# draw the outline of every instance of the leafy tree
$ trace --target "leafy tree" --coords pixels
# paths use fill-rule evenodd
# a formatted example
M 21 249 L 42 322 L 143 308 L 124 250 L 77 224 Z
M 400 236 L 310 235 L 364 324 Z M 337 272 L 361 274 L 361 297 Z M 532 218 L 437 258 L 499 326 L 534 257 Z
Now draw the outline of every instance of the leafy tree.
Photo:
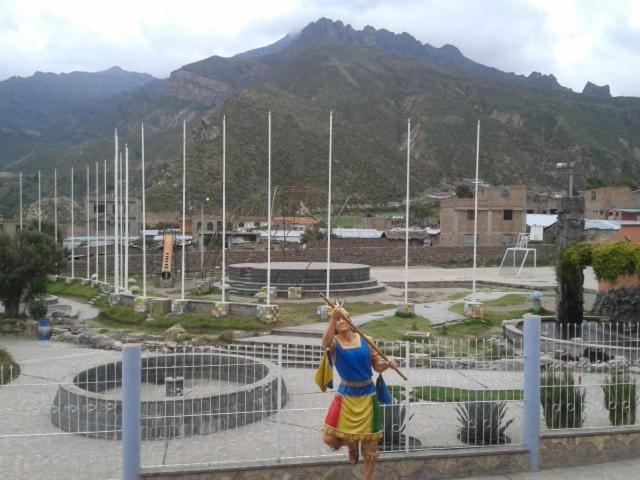
M 32 299 L 36 295 L 44 293 L 48 275 L 58 273 L 65 261 L 64 250 L 56 245 L 52 237 L 46 234 L 30 230 L 24 230 L 11 237 L 8 233 L 0 233 L 0 299 L 5 307 L 5 313 L 11 317 L 19 316 L 19 302 Z
M 41 232 L 46 234 L 53 238 L 55 235 L 55 226 L 53 223 L 43 220 L 41 223 Z M 25 226 L 25 230 L 38 231 L 38 223 L 37 219 L 31 219 Z M 60 231 L 59 234 L 60 237 Z
M 606 186 L 606 183 L 601 179 L 593 176 L 588 178 L 585 185 L 585 189 L 587 189 L 587 190 L 600 188 Z
M 461 184 L 456 187 L 456 189 L 455 193 L 458 198 L 473 198 L 473 193 L 469 186 L 468 186 L 464 184 Z
M 418 203 L 412 203 L 410 206 L 410 218 L 416 223 L 419 228 L 425 228 L 430 223 L 429 220 L 434 217 L 437 217 L 437 209 L 436 209 L 429 205 Z

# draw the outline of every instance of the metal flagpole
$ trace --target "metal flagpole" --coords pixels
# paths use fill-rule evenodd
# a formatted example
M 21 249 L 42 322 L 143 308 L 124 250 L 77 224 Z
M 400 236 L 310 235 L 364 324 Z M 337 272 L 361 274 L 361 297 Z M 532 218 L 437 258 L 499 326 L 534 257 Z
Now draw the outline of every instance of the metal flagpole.
M 145 237 L 146 222 L 145 177 L 145 155 L 144 132 L 144 126 L 142 123 L 141 128 L 141 154 L 142 176 L 142 241 L 143 263 L 143 297 L 146 297 L 147 290 L 146 289 L 147 284 L 146 273 L 146 235 Z
M 269 110 L 268 117 L 268 235 L 267 276 L 267 305 L 270 306 L 271 294 L 271 113 Z
M 123 181 L 122 183 L 123 171 L 122 151 L 119 154 L 119 188 L 119 231 L 120 235 L 118 244 L 119 248 L 119 259 L 120 263 L 119 267 L 120 275 L 119 282 L 120 288 L 126 290 L 126 285 L 124 277 L 124 252 L 122 240 L 124 236 L 124 225 L 123 220 L 124 214 Z
M 118 140 L 117 129 L 115 132 L 115 143 L 114 166 L 114 245 L 114 291 L 118 294 L 120 285 L 119 278 L 119 232 L 119 206 L 118 175 L 118 154 L 119 156 L 118 147 Z
M 71 167 L 71 203 L 70 207 L 71 211 L 71 278 L 73 279 L 75 276 L 75 254 L 74 256 L 75 248 L 75 236 L 74 213 L 74 169 L 75 168 Z
M 94 204 L 95 226 L 95 258 L 96 280 L 99 281 L 99 225 L 98 212 L 99 210 L 98 206 L 99 180 L 99 165 L 96 161 L 95 180 L 95 200 Z
M 38 171 L 38 231 L 41 232 L 41 219 L 42 215 L 41 204 L 41 173 L 39 169 Z
M 222 302 L 226 302 L 226 116 L 223 116 L 223 153 L 222 176 L 223 183 L 222 184 L 222 269 L 221 284 Z
M 54 169 L 54 238 L 57 245 L 58 239 L 58 222 L 57 199 L 57 169 Z
M 476 154 L 475 177 L 474 209 L 474 232 L 473 255 L 472 289 L 472 300 L 475 309 L 476 295 L 476 279 L 477 257 L 476 259 L 477 251 L 477 237 L 478 215 L 478 193 L 479 171 L 479 153 L 480 131 L 480 121 L 477 122 L 477 137 Z
M 331 256 L 331 216 L 332 208 L 331 210 L 332 188 L 332 111 L 330 111 L 329 132 L 329 147 L 328 170 L 328 189 L 327 224 L 327 251 L 326 274 L 326 297 L 330 299 L 330 274 L 331 266 L 330 268 Z
M 181 269 L 181 299 L 185 299 L 185 248 L 186 240 L 185 242 L 186 232 L 186 120 L 183 120 L 183 178 L 182 201 L 182 246 Z
M 129 164 L 128 145 L 125 144 L 125 213 L 124 217 L 125 227 L 125 243 L 124 247 L 125 255 L 124 259 L 125 265 L 124 272 L 125 290 L 129 292 Z
M 86 167 L 86 233 L 86 277 L 88 281 L 91 277 L 90 272 L 90 226 L 89 211 L 90 189 L 90 168 L 88 164 Z
M 107 162 L 108 161 L 104 160 L 103 165 L 103 190 L 104 194 L 103 201 L 104 206 L 103 219 L 103 227 L 104 249 L 103 248 L 104 255 L 103 262 L 104 276 L 104 283 L 108 283 L 108 276 L 107 272 L 108 268 L 107 251 L 107 189 Z
M 19 214 L 20 230 L 23 230 L 23 205 L 22 184 L 22 172 L 19 172 Z
M 406 195 L 405 228 L 405 283 L 404 300 L 405 304 L 408 303 L 408 280 L 409 246 L 409 215 L 410 193 L 410 160 L 411 122 L 408 118 L 407 129 L 407 162 L 406 185 Z

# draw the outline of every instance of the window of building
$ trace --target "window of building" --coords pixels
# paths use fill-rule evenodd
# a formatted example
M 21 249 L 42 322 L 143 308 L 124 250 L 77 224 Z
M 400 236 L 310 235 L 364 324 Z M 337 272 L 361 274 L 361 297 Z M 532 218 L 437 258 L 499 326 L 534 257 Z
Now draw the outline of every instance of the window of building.
M 217 221 L 217 231 L 222 231 L 223 225 L 222 221 Z
M 502 244 L 505 245 L 512 245 L 513 243 L 513 236 L 511 235 L 503 235 L 502 238 Z
M 557 214 L 557 209 L 550 209 L 549 212 L 549 214 Z
M 467 220 L 474 220 L 475 218 L 475 211 L 473 210 L 467 210 Z
M 254 226 L 255 228 L 259 228 L 260 226 L 260 222 L 254 222 Z
M 596 200 L 596 192 L 594 189 L 591 193 L 591 200 Z
M 592 213 L 592 219 L 598 219 L 598 210 L 593 210 Z
M 534 214 L 534 210 L 532 209 L 528 209 L 527 212 L 527 214 Z
M 207 225 L 207 231 L 213 231 L 213 222 L 208 222 Z
M 513 218 L 513 210 L 504 210 L 503 213 L 503 220 L 512 220 Z
M 239 222 L 238 225 L 239 228 L 243 228 L 245 226 L 244 222 Z
M 197 222 L 197 231 L 201 231 L 202 229 L 202 224 L 199 220 L 199 222 Z
M 473 234 L 465 234 L 463 240 L 465 246 L 473 246 L 474 238 Z

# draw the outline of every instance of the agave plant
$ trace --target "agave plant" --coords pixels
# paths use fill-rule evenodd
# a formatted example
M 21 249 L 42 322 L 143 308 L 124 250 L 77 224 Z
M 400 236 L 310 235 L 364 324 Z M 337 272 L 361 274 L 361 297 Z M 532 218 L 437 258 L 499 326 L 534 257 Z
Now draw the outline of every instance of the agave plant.
M 604 394 L 604 403 L 609 412 L 609 417 L 611 424 L 615 426 L 635 424 L 636 414 L 636 403 L 637 396 L 635 379 L 631 379 L 628 373 L 620 369 L 616 369 L 611 372 L 610 376 L 606 377 L 602 386 Z
M 382 450 L 385 451 L 404 450 L 406 443 L 405 429 L 408 421 L 412 419 L 414 415 L 410 415 L 406 423 L 405 421 L 406 415 L 406 405 L 395 402 L 391 404 L 381 405 L 381 411 L 383 423 L 383 437 L 381 442 Z M 412 448 L 420 446 L 418 440 L 414 438 L 410 438 L 410 445 Z
M 540 399 L 543 409 L 546 426 L 551 429 L 572 428 L 581 428 L 584 422 L 585 398 L 585 393 L 576 383 L 573 373 L 566 371 L 559 373 L 553 371 L 549 371 L 541 377 L 541 384 Z
M 474 401 L 461 403 L 456 405 L 456 409 L 458 416 L 459 425 L 457 437 L 463 442 L 472 445 L 496 445 L 510 443 L 510 437 L 504 433 L 514 420 L 512 419 L 505 421 L 507 410 L 506 402 L 502 401 Z

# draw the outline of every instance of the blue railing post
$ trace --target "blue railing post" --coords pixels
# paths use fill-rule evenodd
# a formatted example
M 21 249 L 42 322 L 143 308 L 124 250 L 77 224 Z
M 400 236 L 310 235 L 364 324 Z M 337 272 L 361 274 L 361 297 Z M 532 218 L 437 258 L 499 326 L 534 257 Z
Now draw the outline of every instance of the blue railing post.
M 524 362 L 523 388 L 524 400 L 523 438 L 526 447 L 530 453 L 530 465 L 531 471 L 539 471 L 539 465 L 540 423 L 541 406 L 540 401 L 540 350 L 541 320 L 540 316 L 526 314 L 524 318 L 523 336 Z
M 123 480 L 138 480 L 141 466 L 141 433 L 140 412 L 141 390 L 141 344 L 124 344 L 122 351 L 122 422 Z

